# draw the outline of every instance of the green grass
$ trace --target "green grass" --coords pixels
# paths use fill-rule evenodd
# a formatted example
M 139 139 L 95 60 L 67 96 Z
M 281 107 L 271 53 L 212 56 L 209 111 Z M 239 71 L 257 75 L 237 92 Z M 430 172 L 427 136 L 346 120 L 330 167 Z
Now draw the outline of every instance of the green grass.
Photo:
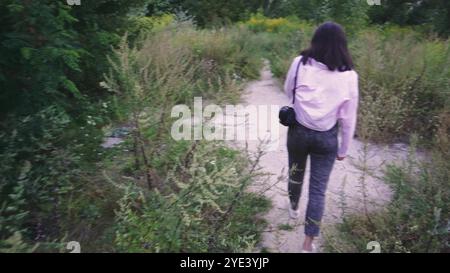
M 278 227 L 279 230 L 286 231 L 291 231 L 295 228 L 289 224 L 279 224 Z

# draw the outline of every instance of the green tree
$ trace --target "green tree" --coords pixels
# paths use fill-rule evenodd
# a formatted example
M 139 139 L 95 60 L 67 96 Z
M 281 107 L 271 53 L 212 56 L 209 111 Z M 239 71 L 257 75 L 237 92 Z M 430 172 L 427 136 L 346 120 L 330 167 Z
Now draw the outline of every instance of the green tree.
M 0 6 L 0 116 L 0 244 L 18 231 L 22 233 L 24 241 L 36 238 L 43 240 L 61 239 L 64 232 L 62 225 L 66 212 L 63 208 L 64 198 L 69 191 L 76 187 L 81 164 L 88 166 L 97 158 L 97 148 L 101 137 L 99 128 L 106 113 L 96 107 L 106 94 L 99 86 L 103 73 L 107 72 L 106 56 L 118 41 L 127 24 L 127 14 L 136 9 L 143 9 L 148 0 L 116 0 L 82 1 L 82 6 L 70 6 L 64 1 L 44 0 L 40 1 L 20 0 L 1 0 Z
M 316 23 L 321 23 L 327 20 L 332 20 L 342 24 L 350 28 L 363 25 L 366 21 L 367 17 L 366 13 L 368 6 L 365 1 L 355 0 L 342 0 L 338 1 L 330 0 L 273 0 L 269 1 L 266 10 L 266 15 L 272 17 L 284 17 L 294 15 L 301 19 L 312 21 Z
M 444 0 L 430 0 L 426 1 L 416 0 L 394 0 L 386 1 L 384 0 L 380 6 L 374 6 L 369 9 L 368 14 L 371 22 L 379 24 L 390 23 L 401 25 L 420 25 L 427 24 L 431 26 L 433 30 L 443 35 L 448 35 L 450 32 L 450 1 Z

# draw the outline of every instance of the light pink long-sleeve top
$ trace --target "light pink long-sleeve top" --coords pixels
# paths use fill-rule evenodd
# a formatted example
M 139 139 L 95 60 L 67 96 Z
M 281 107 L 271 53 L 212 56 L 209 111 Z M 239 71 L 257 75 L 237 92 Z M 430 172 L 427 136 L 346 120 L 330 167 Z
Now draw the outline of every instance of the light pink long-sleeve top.
M 304 126 L 313 130 L 320 131 L 329 131 L 338 121 L 340 122 L 341 142 L 339 146 L 338 153 L 338 157 L 345 157 L 354 135 L 356 125 L 359 93 L 358 82 L 358 74 L 353 70 L 344 72 L 330 71 L 326 65 L 311 58 L 310 57 L 306 65 L 301 64 L 299 70 L 297 84 L 296 95 L 294 107 L 297 121 Z M 285 91 L 291 101 L 292 101 L 294 83 L 297 66 L 302 57 L 300 56 L 295 58 L 289 70 L 285 83 Z

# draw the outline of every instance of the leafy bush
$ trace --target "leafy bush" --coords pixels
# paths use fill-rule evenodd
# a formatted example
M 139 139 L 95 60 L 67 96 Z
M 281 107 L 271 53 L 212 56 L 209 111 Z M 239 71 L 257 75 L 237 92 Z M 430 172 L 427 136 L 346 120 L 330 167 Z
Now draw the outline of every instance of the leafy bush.
M 421 136 L 428 139 L 432 136 L 437 124 L 437 117 L 442 110 L 449 107 L 446 93 L 450 90 L 449 74 L 450 54 L 448 41 L 422 38 L 419 34 L 410 30 L 394 28 L 381 31 L 365 31 L 352 41 L 352 50 L 356 64 L 356 69 L 360 76 L 361 105 L 359 119 L 359 134 L 372 140 L 382 140 L 386 141 L 395 138 L 406 138 L 411 131 L 416 132 Z
M 245 174 L 246 165 L 241 163 L 247 160 L 233 151 L 234 157 L 225 157 L 220 155 L 225 148 L 220 145 L 208 143 L 201 143 L 197 148 L 188 164 L 180 159 L 174 163 L 164 183 L 176 189 L 165 196 L 158 192 L 145 193 L 142 189 L 131 186 L 126 187 L 124 197 L 119 201 L 120 207 L 117 213 L 116 242 L 119 251 L 137 252 L 234 252 L 251 251 L 258 240 L 258 235 L 265 226 L 261 220 L 253 221 L 255 214 L 268 209 L 268 203 L 264 198 L 244 192 L 242 196 L 235 197 L 237 193 L 245 189 L 249 182 L 251 174 Z
M 449 214 L 450 210 L 450 166 L 447 159 L 448 153 L 441 150 L 435 150 L 427 161 L 419 161 L 412 157 L 402 165 L 388 165 L 385 180 L 394 189 L 394 195 L 390 204 L 385 208 L 365 216 L 357 215 L 345 215 L 342 223 L 337 225 L 336 229 L 327 235 L 326 250 L 333 252 L 367 252 L 366 245 L 371 241 L 376 241 L 380 243 L 382 252 L 390 253 L 395 252 L 448 252 L 450 248 L 448 239 L 450 230 Z M 449 146 L 445 146 L 447 152 Z M 447 128 L 446 134 L 450 133 Z
M 183 144 L 167 142 L 170 118 L 166 114 L 175 103 L 192 103 L 193 95 L 201 95 L 218 102 L 238 100 L 243 77 L 255 75 L 262 63 L 251 52 L 238 30 L 217 32 L 196 30 L 187 21 L 175 26 L 173 16 L 167 15 L 155 18 L 136 17 L 139 11 L 129 21 L 128 13 L 134 8 L 140 9 L 145 0 L 117 1 L 105 0 L 85 3 L 79 7 L 71 7 L 62 2 L 48 1 L 32 2 L 9 0 L 0 3 L 0 17 L 4 23 L 0 28 L 2 58 L 0 62 L 5 69 L 0 72 L 1 103 L 0 138 L 0 248 L 4 251 L 64 251 L 64 239 L 78 240 L 87 251 L 115 251 L 113 246 L 114 234 L 110 227 L 114 221 L 114 210 L 121 195 L 103 176 L 103 171 L 117 175 L 128 175 L 140 183 L 147 177 L 156 183 L 164 178 L 179 153 L 186 152 Z M 113 118 L 131 127 L 139 127 L 128 141 L 137 145 L 122 153 L 104 150 L 100 146 L 103 136 L 102 128 Z M 131 68 L 113 57 L 109 63 L 106 56 L 114 46 L 120 44 L 120 38 L 127 26 L 136 39 L 136 46 L 142 50 L 123 50 L 130 58 Z M 112 77 L 118 77 L 115 85 L 104 88 L 98 83 L 112 64 Z M 139 44 L 138 32 L 152 37 Z M 147 67 L 145 76 L 138 78 L 140 69 Z M 24 18 L 20 23 L 15 18 Z M 147 150 L 136 150 L 142 146 Z
M 167 27 L 171 24 L 175 23 L 175 16 L 170 14 L 163 14 L 165 15 L 149 17 L 145 16 L 136 16 L 131 18 L 127 30 L 130 39 L 137 39 L 140 33 L 144 32 L 145 33 L 159 31 Z
M 115 1 L 105 0 L 85 3 L 78 7 L 71 7 L 64 1 L 35 1 L 7 0 L 0 2 L 0 39 L 1 69 L 0 76 L 1 101 L 0 126 L 0 174 L 0 245 L 6 244 L 19 251 L 29 246 L 32 251 L 36 242 L 43 244 L 62 240 L 67 232 L 66 223 L 71 219 L 66 210 L 71 201 L 66 198 L 79 186 L 79 177 L 88 173 L 98 158 L 99 144 L 102 138 L 100 127 L 107 122 L 110 113 L 103 105 L 101 90 L 97 83 L 105 71 L 106 55 L 110 50 L 111 45 L 118 41 L 131 7 L 139 6 L 145 1 Z
M 245 79 L 251 79 L 259 77 L 260 68 L 262 67 L 262 62 L 259 47 L 247 39 L 252 35 L 246 28 L 233 27 L 228 28 L 223 28 L 212 31 L 197 31 L 197 33 L 189 36 L 185 35 L 181 39 L 191 45 L 195 56 L 201 60 L 202 64 L 202 68 L 207 78 L 217 73 L 223 77 L 227 74 L 231 76 L 235 79 L 241 82 Z
M 286 18 L 269 18 L 259 13 L 252 16 L 249 20 L 243 23 L 250 29 L 255 32 L 283 33 L 297 31 L 301 29 L 305 26 L 305 23 L 301 23 L 299 20 L 294 17 Z
M 131 135 L 124 148 L 130 152 L 121 155 L 129 162 L 119 172 L 113 168 L 106 172 L 111 183 L 124 191 L 123 196 L 118 202 L 115 220 L 115 251 L 138 252 L 177 252 L 181 251 L 214 252 L 250 250 L 256 242 L 263 226 L 260 221 L 255 221 L 255 214 L 267 208 L 269 204 L 262 198 L 245 192 L 255 173 L 243 156 L 217 142 L 175 142 L 170 136 L 170 108 L 180 103 L 192 106 L 192 98 L 197 95 L 218 102 L 225 102 L 239 97 L 241 88 L 225 75 L 238 72 L 235 62 L 246 56 L 240 54 L 244 49 L 234 42 L 237 30 L 199 31 L 186 24 L 154 32 L 136 43 L 136 47 L 130 49 L 125 37 L 110 59 L 112 70 L 101 85 L 116 95 L 121 102 L 122 112 L 130 114 L 122 118 L 131 125 Z M 204 66 L 207 60 L 212 62 L 214 66 Z M 125 173 L 131 182 L 122 180 Z

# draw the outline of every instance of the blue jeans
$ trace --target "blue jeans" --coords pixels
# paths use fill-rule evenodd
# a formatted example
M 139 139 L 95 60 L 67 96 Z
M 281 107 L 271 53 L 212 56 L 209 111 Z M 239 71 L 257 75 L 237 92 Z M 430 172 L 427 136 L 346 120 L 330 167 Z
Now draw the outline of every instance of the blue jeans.
M 315 237 L 319 235 L 320 227 L 325 205 L 325 195 L 330 175 L 337 155 L 338 145 L 337 135 L 338 133 L 338 124 L 328 131 L 323 132 L 317 131 L 305 127 L 302 125 L 298 124 L 290 127 L 288 133 L 287 144 L 289 159 L 289 176 L 288 191 L 292 209 L 297 210 L 301 194 L 307 159 L 310 155 L 310 165 L 311 169 L 310 173 L 309 196 L 306 214 L 305 225 L 305 235 Z

